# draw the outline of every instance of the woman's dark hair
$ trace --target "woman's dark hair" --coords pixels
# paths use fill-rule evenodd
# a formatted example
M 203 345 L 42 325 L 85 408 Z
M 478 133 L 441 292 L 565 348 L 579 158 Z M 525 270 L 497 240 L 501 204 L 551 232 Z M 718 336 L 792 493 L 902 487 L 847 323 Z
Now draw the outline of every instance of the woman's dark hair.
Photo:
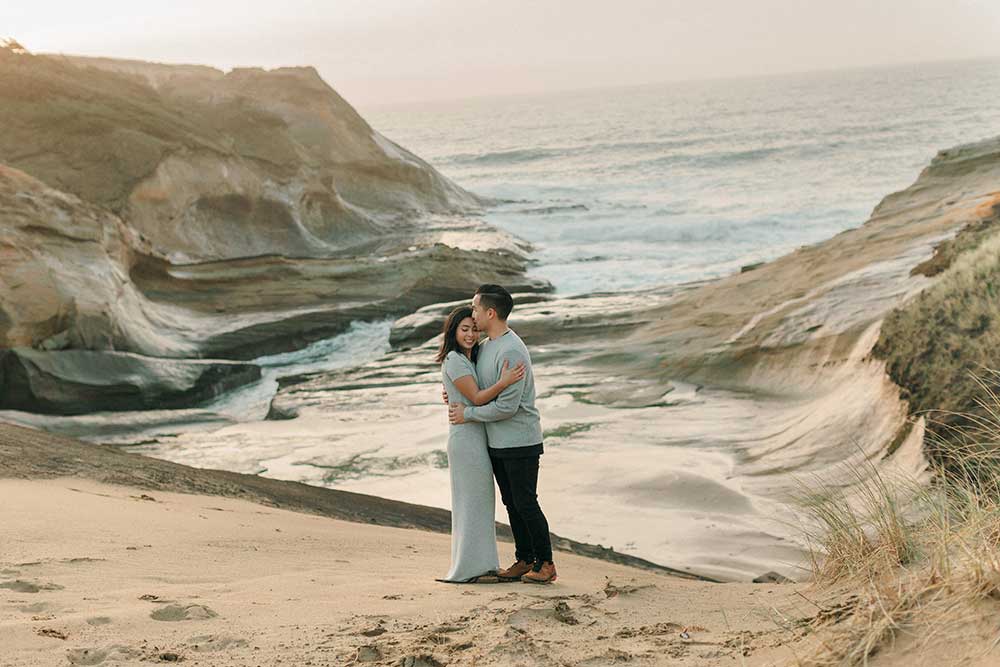
M 456 333 L 459 326 L 462 321 L 467 318 L 472 318 L 472 308 L 469 306 L 459 306 L 452 311 L 447 318 L 444 324 L 443 331 L 443 339 L 436 358 L 437 363 L 442 363 L 449 352 L 454 350 L 461 351 L 456 340 Z M 479 346 L 478 342 L 472 347 L 471 358 L 474 363 L 478 357 Z

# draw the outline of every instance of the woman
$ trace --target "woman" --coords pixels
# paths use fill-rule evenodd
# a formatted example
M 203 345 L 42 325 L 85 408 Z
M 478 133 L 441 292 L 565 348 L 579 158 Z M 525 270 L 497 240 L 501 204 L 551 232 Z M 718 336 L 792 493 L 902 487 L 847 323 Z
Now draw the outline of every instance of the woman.
M 497 583 L 496 571 L 499 567 L 495 527 L 495 496 L 492 468 L 488 454 L 486 433 L 483 424 L 472 422 L 450 426 L 447 449 L 452 497 L 452 520 L 451 567 L 447 576 L 439 581 L 454 583 Z M 436 360 L 442 364 L 443 379 L 449 402 L 470 405 L 483 405 L 494 399 L 502 390 L 524 377 L 524 364 L 510 370 L 505 363 L 499 382 L 488 388 L 479 389 L 475 363 L 478 353 L 479 335 L 469 306 L 461 306 L 452 311 L 445 322 L 442 341 Z

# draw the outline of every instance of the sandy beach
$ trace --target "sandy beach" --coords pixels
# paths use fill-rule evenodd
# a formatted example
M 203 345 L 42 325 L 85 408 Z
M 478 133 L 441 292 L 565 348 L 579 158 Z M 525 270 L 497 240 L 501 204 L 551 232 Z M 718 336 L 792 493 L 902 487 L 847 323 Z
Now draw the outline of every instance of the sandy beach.
M 194 665 L 345 665 L 353 662 L 390 665 L 600 665 L 616 663 L 669 665 L 766 664 L 783 656 L 775 646 L 790 639 L 789 623 L 815 612 L 798 593 L 802 585 L 718 584 L 685 580 L 567 554 L 558 555 L 559 581 L 550 587 L 520 584 L 450 585 L 433 581 L 446 569 L 450 537 L 421 531 L 358 524 L 220 497 L 141 490 L 75 478 L 0 481 L 0 495 L 4 499 L 0 529 L 0 663 L 11 666 L 128 664 L 182 661 Z M 501 544 L 501 561 L 512 558 L 512 545 Z

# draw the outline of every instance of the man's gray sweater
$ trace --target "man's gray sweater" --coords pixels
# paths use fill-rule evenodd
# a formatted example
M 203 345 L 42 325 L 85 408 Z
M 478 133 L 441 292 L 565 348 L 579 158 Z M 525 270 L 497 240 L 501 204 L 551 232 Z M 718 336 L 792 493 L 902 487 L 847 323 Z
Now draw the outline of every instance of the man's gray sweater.
M 489 387 L 499 380 L 504 361 L 508 361 L 510 369 L 523 362 L 525 366 L 524 378 L 503 390 L 494 401 L 482 406 L 469 406 L 464 409 L 465 420 L 485 423 L 488 439 L 488 446 L 492 449 L 505 449 L 542 444 L 542 432 L 539 413 L 535 406 L 535 391 L 533 374 L 529 352 L 520 337 L 511 329 L 504 334 L 481 344 L 476 365 L 480 387 Z

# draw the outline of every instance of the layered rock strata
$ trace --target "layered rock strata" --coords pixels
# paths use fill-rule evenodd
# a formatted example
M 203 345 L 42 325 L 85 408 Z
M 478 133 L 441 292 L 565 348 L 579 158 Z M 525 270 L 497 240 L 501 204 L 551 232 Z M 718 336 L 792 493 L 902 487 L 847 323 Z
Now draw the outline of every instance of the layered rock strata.
M 483 201 L 448 181 L 425 162 L 374 131 L 312 68 L 218 70 L 105 59 L 39 56 L 0 47 L 0 287 L 0 349 L 9 350 L 0 382 L 0 408 L 63 413 L 191 404 L 258 376 L 243 364 L 201 364 L 201 359 L 240 360 L 297 349 L 345 330 L 351 322 L 403 315 L 429 303 L 463 297 L 480 282 L 509 282 L 529 291 L 550 289 L 546 283 L 524 279 L 526 246 L 473 218 Z M 74 353 L 86 350 L 106 357 L 106 363 L 135 381 L 94 377 L 102 358 Z

